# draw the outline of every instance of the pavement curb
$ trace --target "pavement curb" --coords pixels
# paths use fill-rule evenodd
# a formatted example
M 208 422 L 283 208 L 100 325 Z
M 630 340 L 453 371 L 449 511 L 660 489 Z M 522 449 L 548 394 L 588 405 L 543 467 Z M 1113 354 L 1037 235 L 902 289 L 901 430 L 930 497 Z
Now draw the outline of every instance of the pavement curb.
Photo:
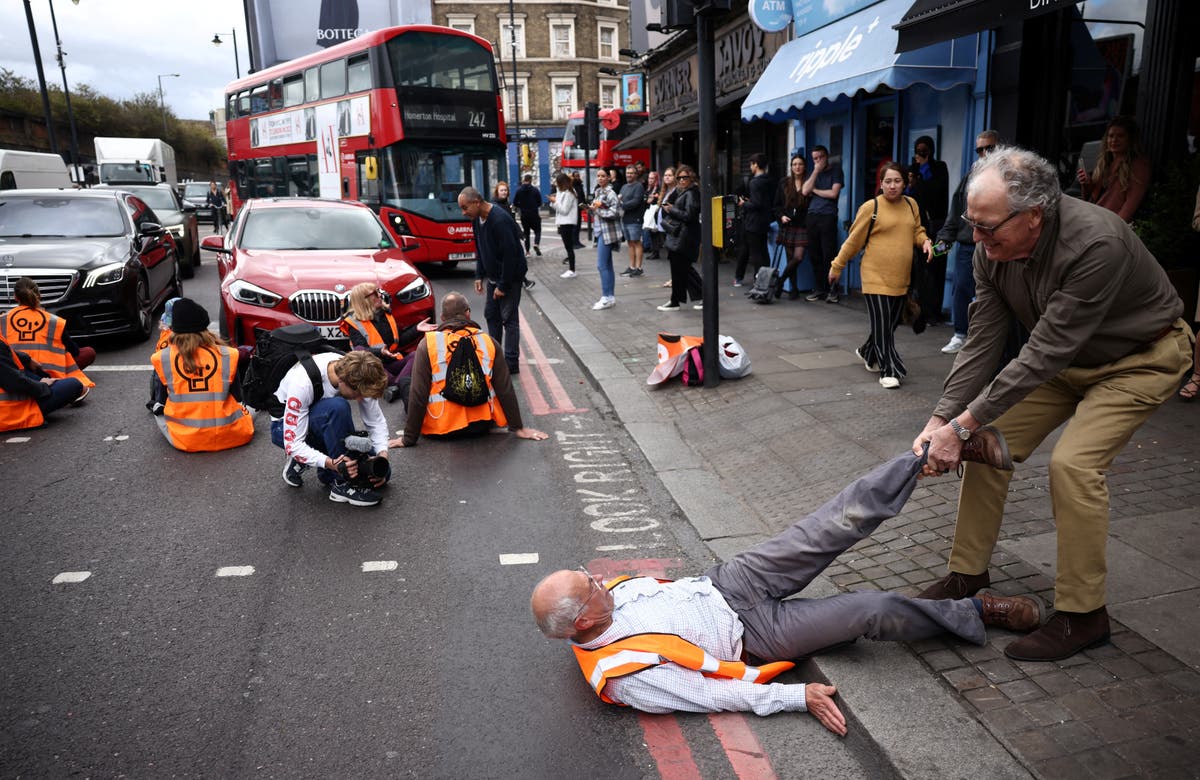
M 817 673 L 837 684 L 847 717 L 856 723 L 879 752 L 902 776 L 918 778 L 1030 778 L 1030 772 L 966 710 L 926 668 L 914 653 L 893 643 L 862 642 L 853 648 L 808 660 Z M 667 421 L 649 396 L 651 388 L 616 358 L 545 284 L 527 292 L 609 403 L 679 508 L 717 558 L 723 561 L 772 533 L 742 501 L 721 489 L 720 479 L 686 441 L 674 421 Z M 821 576 L 805 590 L 805 597 L 821 597 L 841 592 L 833 582 Z

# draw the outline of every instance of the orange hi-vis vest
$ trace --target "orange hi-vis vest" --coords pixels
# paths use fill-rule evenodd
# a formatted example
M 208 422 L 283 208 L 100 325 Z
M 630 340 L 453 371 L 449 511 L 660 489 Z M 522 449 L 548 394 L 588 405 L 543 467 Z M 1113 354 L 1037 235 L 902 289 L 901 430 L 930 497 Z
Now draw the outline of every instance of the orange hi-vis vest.
M 200 347 L 196 362 L 201 371 L 199 375 L 185 374 L 182 356 L 174 345 L 153 354 L 151 361 L 168 394 L 163 414 L 170 443 L 178 449 L 189 452 L 225 450 L 246 444 L 252 439 L 254 431 L 253 419 L 247 409 L 229 394 L 236 371 L 239 356 L 236 350 L 221 345 Z
M 425 347 L 428 353 L 432 374 L 431 387 L 421 433 L 428 435 L 443 435 L 462 430 L 472 423 L 491 419 L 497 426 L 507 426 L 507 419 L 501 407 L 496 401 L 492 381 L 492 370 L 495 358 L 495 343 L 489 338 L 479 335 L 479 329 L 465 327 L 455 331 L 432 331 L 425 334 Z M 489 402 L 475 407 L 465 407 L 446 400 L 441 393 L 445 386 L 449 359 L 457 343 L 466 335 L 471 335 L 488 386 Z
M 172 332 L 170 328 L 160 325 L 159 337 L 156 343 L 155 352 L 157 352 L 165 348 L 169 345 Z
M 368 348 L 386 348 L 394 352 L 399 350 L 398 342 L 394 341 L 389 344 L 384 342 L 384 337 L 375 326 L 373 320 L 361 321 L 351 315 L 347 315 L 340 323 L 340 329 L 348 338 L 352 329 L 362 334 L 366 340 Z M 385 316 L 393 332 L 398 339 L 400 331 L 394 318 L 390 312 L 385 312 Z
M 44 418 L 39 405 L 34 398 L 11 393 L 0 387 L 0 431 L 7 431 L 38 427 L 44 423 Z M 14 349 L 12 355 L 15 366 L 19 370 L 23 370 L 25 366 Z
M 0 332 L 13 348 L 23 350 L 52 378 L 75 377 L 88 389 L 96 385 L 79 368 L 63 343 L 66 324 L 65 320 L 43 309 L 24 306 L 19 306 L 8 311 L 0 323 Z
M 772 662 L 759 667 L 752 666 L 739 661 L 721 661 L 702 648 L 674 634 L 647 633 L 630 636 L 592 650 L 576 646 L 572 647 L 585 679 L 605 703 L 625 705 L 610 698 L 604 693 L 604 688 L 610 680 L 638 673 L 666 663 L 672 663 L 702 673 L 707 677 L 740 680 L 760 684 L 768 683 L 780 674 L 793 668 L 795 664 L 789 661 Z M 632 578 L 626 575 L 607 582 L 606 586 L 610 591 L 619 584 Z

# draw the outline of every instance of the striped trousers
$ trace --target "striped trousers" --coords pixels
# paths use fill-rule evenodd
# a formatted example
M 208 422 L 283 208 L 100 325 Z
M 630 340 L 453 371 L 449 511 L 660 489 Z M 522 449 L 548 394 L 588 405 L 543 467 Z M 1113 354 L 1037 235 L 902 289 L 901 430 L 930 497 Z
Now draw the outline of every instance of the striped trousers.
M 900 378 L 906 376 L 906 368 L 895 346 L 895 331 L 900 323 L 906 296 L 888 296 L 868 293 L 864 294 L 870 325 L 870 331 L 866 340 L 860 348 L 860 353 L 864 360 L 871 364 L 880 366 L 880 376 Z

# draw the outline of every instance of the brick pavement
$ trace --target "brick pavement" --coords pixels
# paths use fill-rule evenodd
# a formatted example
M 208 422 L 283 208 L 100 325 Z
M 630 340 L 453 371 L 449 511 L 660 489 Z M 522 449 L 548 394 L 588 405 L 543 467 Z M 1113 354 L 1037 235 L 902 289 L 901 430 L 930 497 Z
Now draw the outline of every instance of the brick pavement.
M 1140 430 L 1118 458 L 1111 472 L 1110 611 L 1140 626 L 1141 632 L 1114 618 L 1112 642 L 1058 663 L 1015 663 L 1003 657 L 1003 647 L 1017 635 L 993 630 L 983 648 L 935 638 L 908 647 L 976 720 L 1035 776 L 1049 778 L 1200 777 L 1200 652 L 1193 645 L 1200 628 L 1200 534 L 1200 437 L 1200 404 L 1188 406 L 1174 400 L 1164 405 Z M 839 305 L 783 300 L 769 306 L 752 305 L 731 283 L 731 267 L 720 265 L 720 331 L 738 338 L 752 359 L 754 374 L 707 390 L 672 384 L 645 390 L 664 420 L 671 420 L 726 493 L 739 497 L 755 516 L 752 524 L 775 532 L 840 490 L 850 479 L 905 448 L 927 419 L 952 359 L 939 351 L 951 331 L 934 327 L 919 337 L 902 328 L 897 340 L 910 372 L 900 390 L 884 390 L 851 353 L 866 335 L 866 316 L 858 295 Z M 540 284 L 531 297 L 552 294 L 637 378 L 648 374 L 655 362 L 657 330 L 701 334 L 701 312 L 659 313 L 654 307 L 668 299 L 666 261 L 647 260 L 641 278 L 618 277 L 615 309 L 591 311 L 600 289 L 591 248 L 578 251 L 576 279 L 560 280 L 562 250 L 531 259 L 531 275 Z M 953 536 L 958 483 L 951 477 L 922 481 L 902 514 L 836 561 L 825 574 L 838 588 L 896 590 L 913 593 L 944 574 Z M 1048 492 L 1049 442 L 1016 470 L 991 571 L 993 587 L 1006 595 L 1034 591 L 1053 603 L 1053 521 Z

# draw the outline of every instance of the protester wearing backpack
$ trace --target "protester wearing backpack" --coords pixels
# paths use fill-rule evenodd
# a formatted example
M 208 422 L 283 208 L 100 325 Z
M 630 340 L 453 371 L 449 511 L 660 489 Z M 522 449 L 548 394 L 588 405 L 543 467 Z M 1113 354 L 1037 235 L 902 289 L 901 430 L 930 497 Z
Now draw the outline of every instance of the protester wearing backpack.
M 867 370 L 879 373 L 881 386 L 887 389 L 896 389 L 907 370 L 896 348 L 894 332 L 901 320 L 911 276 L 913 246 L 920 247 L 928 259 L 933 247 L 922 225 L 916 203 L 902 194 L 906 176 L 902 164 L 890 162 L 883 167 L 882 197 L 877 196 L 860 207 L 847 238 L 833 262 L 828 277 L 830 289 L 834 289 L 843 269 L 858 252 L 864 252 L 861 268 L 862 286 L 870 321 L 870 332 L 865 342 L 856 352 Z
M 421 434 L 438 436 L 485 433 L 499 426 L 506 426 L 520 438 L 538 440 L 549 438 L 545 432 L 523 426 L 520 410 L 506 362 L 500 358 L 497 344 L 470 319 L 470 308 L 466 298 L 459 293 L 448 293 L 442 300 L 441 324 L 437 330 L 426 334 L 424 344 L 413 355 L 407 419 L 402 436 L 388 442 L 390 448 L 415 446 Z
M 317 466 L 319 482 L 330 486 L 329 500 L 356 506 L 373 506 L 382 500 L 378 490 L 390 479 L 390 468 L 380 468 L 384 475 L 371 478 L 372 489 L 350 484 L 358 475 L 358 462 L 346 455 L 346 438 L 356 432 L 349 401 L 357 401 L 361 420 L 366 429 L 377 458 L 387 459 L 388 426 L 379 402 L 387 385 L 388 377 L 379 358 L 367 351 L 354 351 L 345 355 L 333 351 L 302 357 L 284 375 L 273 397 L 283 406 L 282 416 L 271 420 L 271 440 L 288 454 L 282 478 L 290 486 L 303 487 L 302 474 L 311 466 Z

